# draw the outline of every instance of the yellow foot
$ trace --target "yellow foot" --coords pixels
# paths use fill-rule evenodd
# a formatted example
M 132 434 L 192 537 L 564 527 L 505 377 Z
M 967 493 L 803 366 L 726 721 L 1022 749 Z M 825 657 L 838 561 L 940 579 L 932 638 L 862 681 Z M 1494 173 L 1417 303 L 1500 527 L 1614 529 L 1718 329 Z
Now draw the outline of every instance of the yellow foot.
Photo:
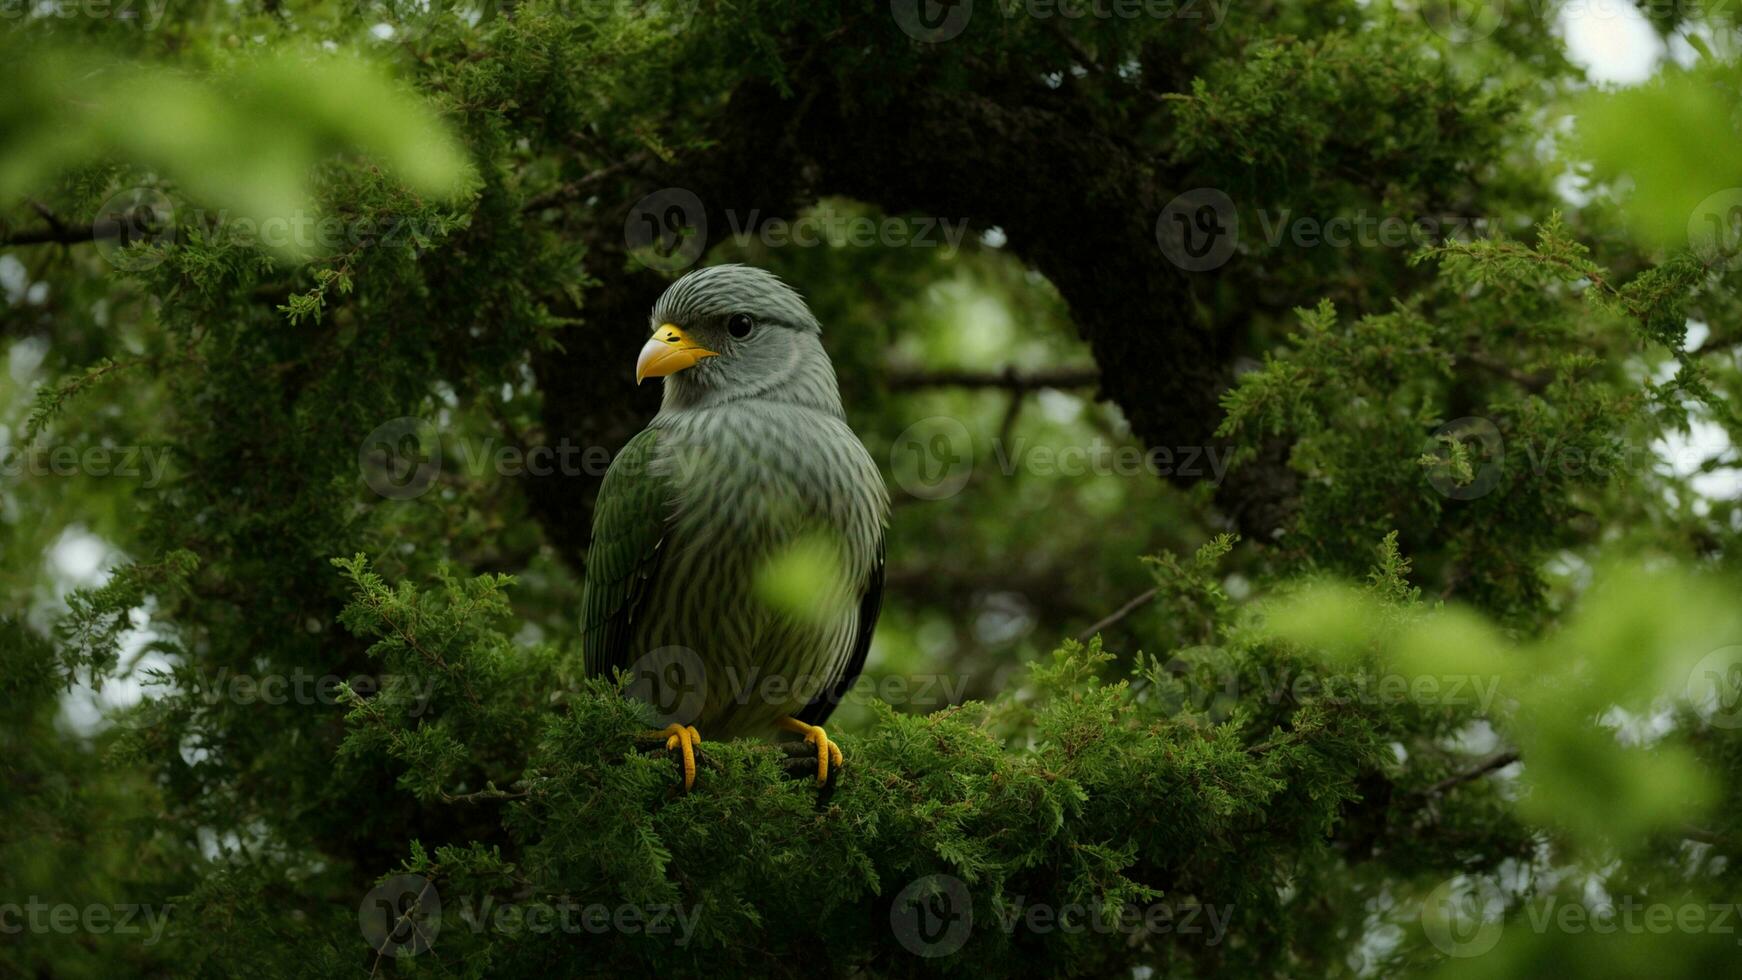
M 805 723 L 791 717 L 785 717 L 776 722 L 779 728 L 802 735 L 805 743 L 813 745 L 817 751 L 817 779 L 819 787 L 827 784 L 831 765 L 837 768 L 843 767 L 843 755 L 835 743 L 831 741 L 822 727 Z
M 682 725 L 674 723 L 659 731 L 650 733 L 650 738 L 665 738 L 665 747 L 668 751 L 680 750 L 683 776 L 683 786 L 686 793 L 692 790 L 696 774 L 696 764 L 695 755 L 700 745 L 701 737 L 695 727 Z

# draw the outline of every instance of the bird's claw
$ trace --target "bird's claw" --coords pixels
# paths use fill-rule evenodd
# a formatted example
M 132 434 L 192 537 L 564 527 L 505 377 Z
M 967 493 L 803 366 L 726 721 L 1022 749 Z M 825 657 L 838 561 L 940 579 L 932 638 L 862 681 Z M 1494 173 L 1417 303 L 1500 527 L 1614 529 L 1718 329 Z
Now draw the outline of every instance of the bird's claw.
M 666 751 L 680 751 L 680 761 L 683 778 L 683 788 L 686 793 L 692 789 L 695 781 L 697 753 L 700 747 L 701 737 L 695 726 L 687 726 L 674 723 L 660 730 L 649 733 L 649 737 L 655 740 L 663 738 Z
M 816 779 L 819 787 L 825 787 L 831 784 L 833 777 L 844 765 L 844 755 L 821 726 L 811 725 L 789 717 L 781 720 L 778 727 L 802 735 L 802 744 L 790 744 L 785 748 L 794 763 L 802 758 L 807 763 L 814 752 Z

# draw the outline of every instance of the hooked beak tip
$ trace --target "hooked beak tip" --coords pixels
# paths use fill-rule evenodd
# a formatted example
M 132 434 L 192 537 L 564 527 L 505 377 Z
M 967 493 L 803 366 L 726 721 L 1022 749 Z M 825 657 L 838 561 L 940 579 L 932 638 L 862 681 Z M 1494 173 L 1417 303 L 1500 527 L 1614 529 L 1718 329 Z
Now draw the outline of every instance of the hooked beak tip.
M 636 382 L 638 386 L 647 377 L 664 377 L 689 368 L 702 358 L 717 356 L 716 352 L 704 348 L 694 342 L 679 328 L 671 324 L 665 324 L 644 345 L 637 359 L 636 370 Z

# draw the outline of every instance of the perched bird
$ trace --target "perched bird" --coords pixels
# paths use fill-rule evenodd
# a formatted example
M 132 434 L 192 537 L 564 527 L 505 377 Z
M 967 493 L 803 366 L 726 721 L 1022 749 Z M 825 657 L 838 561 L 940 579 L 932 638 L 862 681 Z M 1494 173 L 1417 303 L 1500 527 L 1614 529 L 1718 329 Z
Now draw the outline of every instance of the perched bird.
M 711 738 L 794 732 L 815 749 L 817 780 L 825 785 L 843 757 L 821 725 L 863 669 L 882 598 L 888 496 L 878 468 L 844 418 L 835 373 L 821 341 L 821 327 L 802 298 L 774 274 L 738 264 L 694 270 L 669 286 L 651 311 L 652 334 L 636 360 L 635 379 L 664 378 L 663 407 L 611 463 L 597 497 L 583 596 L 583 643 L 588 673 L 609 676 L 615 668 L 646 671 L 689 705 L 662 732 L 668 750 L 680 752 L 685 791 L 695 784 L 695 751 L 704 730 Z M 797 570 L 798 592 L 768 588 L 771 569 Z

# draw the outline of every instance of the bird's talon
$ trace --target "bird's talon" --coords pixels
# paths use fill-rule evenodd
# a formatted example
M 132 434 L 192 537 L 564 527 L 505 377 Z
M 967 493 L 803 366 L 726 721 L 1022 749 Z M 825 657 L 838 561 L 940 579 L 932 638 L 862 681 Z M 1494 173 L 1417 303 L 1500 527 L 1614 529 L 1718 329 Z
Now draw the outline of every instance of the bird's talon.
M 696 770 L 696 753 L 700 748 L 701 737 L 695 726 L 686 726 L 674 723 L 659 731 L 650 734 L 654 737 L 664 737 L 666 751 L 680 751 L 684 792 L 689 792 L 694 786 Z
M 816 777 L 818 786 L 828 786 L 831 781 L 831 766 L 838 771 L 844 764 L 844 758 L 840 750 L 821 726 L 811 725 L 790 717 L 781 719 L 778 725 L 784 730 L 800 734 L 805 745 L 814 747 L 816 755 Z

